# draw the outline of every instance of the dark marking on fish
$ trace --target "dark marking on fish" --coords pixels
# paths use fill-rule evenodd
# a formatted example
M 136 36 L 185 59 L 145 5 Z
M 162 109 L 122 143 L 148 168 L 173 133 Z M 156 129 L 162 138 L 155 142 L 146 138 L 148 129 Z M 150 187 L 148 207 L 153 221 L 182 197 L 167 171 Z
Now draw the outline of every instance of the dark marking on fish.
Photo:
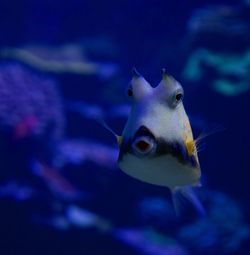
M 173 142 L 169 142 L 162 138 L 157 138 L 156 141 L 157 144 L 156 149 L 155 157 L 157 157 L 167 155 L 171 155 L 176 158 L 177 158 L 180 163 L 185 164 L 189 164 L 193 167 L 198 167 L 199 165 L 197 160 L 194 155 L 190 156 L 189 156 L 186 148 L 185 145 L 177 141 Z
M 144 136 L 146 136 L 151 138 L 155 140 L 157 139 L 155 137 L 150 130 L 146 127 L 145 126 L 141 126 L 137 131 L 134 136 L 133 138 L 133 142 L 137 137 Z
M 141 126 L 137 131 L 132 139 L 126 140 L 128 141 L 124 140 L 121 145 L 119 154 L 118 161 L 122 161 L 124 155 L 128 153 L 134 155 L 135 155 L 133 150 L 132 145 L 136 138 L 140 137 L 141 136 L 146 136 L 154 140 L 156 144 L 156 150 L 154 154 L 150 154 L 141 157 L 154 158 L 166 155 L 171 155 L 177 159 L 180 163 L 185 164 L 190 164 L 190 166 L 195 167 L 199 167 L 199 164 L 197 160 L 194 155 L 190 156 L 189 156 L 186 148 L 185 145 L 177 141 L 172 141 L 170 142 L 160 137 L 156 138 L 149 129 L 144 126 Z

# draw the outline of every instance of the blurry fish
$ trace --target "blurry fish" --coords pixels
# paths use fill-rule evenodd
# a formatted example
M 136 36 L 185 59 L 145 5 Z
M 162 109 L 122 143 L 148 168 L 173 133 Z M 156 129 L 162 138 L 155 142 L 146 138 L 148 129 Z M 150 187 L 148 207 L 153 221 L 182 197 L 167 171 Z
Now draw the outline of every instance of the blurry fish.
M 201 172 L 197 154 L 196 142 L 193 138 L 191 127 L 182 102 L 184 92 L 182 87 L 174 78 L 167 75 L 164 68 L 162 72 L 163 76 L 162 80 L 158 86 L 154 89 L 134 68 L 133 77 L 127 92 L 132 101 L 132 108 L 127 122 L 121 137 L 116 135 L 117 140 L 120 148 L 118 163 L 122 171 L 135 178 L 148 183 L 168 187 L 171 191 L 173 195 L 173 202 L 178 215 L 183 210 L 184 202 L 190 201 L 195 213 L 204 214 L 204 210 L 201 204 L 196 197 L 190 187 L 196 187 L 201 186 L 200 181 Z

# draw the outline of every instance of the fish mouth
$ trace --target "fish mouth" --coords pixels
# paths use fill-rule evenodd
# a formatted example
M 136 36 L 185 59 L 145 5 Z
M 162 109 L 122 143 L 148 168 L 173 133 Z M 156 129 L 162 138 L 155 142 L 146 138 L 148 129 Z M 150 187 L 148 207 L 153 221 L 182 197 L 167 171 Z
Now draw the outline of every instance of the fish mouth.
M 119 160 L 121 160 L 124 154 L 129 153 L 134 154 L 139 157 L 148 157 L 153 158 L 162 156 L 166 155 L 170 155 L 176 158 L 180 163 L 194 167 L 198 167 L 199 165 L 197 157 L 194 155 L 189 155 L 186 147 L 183 141 L 169 141 L 164 138 L 160 137 L 156 137 L 147 127 L 141 126 L 136 132 L 133 138 L 123 144 L 120 149 Z
M 145 156 L 153 153 L 154 151 L 155 153 L 156 145 L 155 141 L 150 137 L 148 136 L 138 136 L 140 137 L 136 137 L 132 143 L 132 148 L 134 153 L 139 156 Z
M 157 142 L 155 137 L 151 131 L 147 128 L 145 126 L 141 126 L 137 131 L 134 136 L 131 143 L 132 150 L 137 156 L 141 157 L 151 155 L 155 153 L 156 149 Z

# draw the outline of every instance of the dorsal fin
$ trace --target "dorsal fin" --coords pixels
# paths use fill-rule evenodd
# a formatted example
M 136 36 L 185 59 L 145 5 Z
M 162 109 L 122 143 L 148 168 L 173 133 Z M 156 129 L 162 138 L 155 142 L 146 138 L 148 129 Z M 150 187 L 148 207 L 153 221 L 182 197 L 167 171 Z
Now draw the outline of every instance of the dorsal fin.
M 137 78 L 141 77 L 141 75 L 134 66 L 132 69 L 132 73 L 133 77 Z

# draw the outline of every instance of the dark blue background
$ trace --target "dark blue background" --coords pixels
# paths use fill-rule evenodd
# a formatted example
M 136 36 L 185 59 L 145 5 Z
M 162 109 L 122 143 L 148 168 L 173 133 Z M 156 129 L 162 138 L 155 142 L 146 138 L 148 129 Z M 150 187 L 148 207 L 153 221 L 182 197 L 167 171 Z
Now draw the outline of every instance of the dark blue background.
M 31 0 L 14 1 L 0 0 L 0 47 L 21 47 L 27 44 L 37 44 L 46 46 L 56 46 L 74 42 L 80 44 L 90 40 L 86 53 L 88 59 L 99 62 L 111 62 L 119 66 L 119 71 L 113 80 L 69 74 L 49 75 L 59 82 L 59 89 L 64 102 L 71 100 L 83 100 L 90 104 L 96 104 L 106 107 L 113 106 L 126 102 L 124 91 L 130 78 L 131 69 L 134 65 L 154 86 L 160 81 L 160 69 L 164 67 L 183 84 L 185 92 L 185 106 L 187 112 L 194 121 L 194 131 L 197 136 L 203 129 L 208 130 L 217 126 L 224 127 L 206 139 L 206 149 L 199 154 L 202 169 L 204 188 L 214 189 L 225 193 L 239 203 L 248 224 L 250 209 L 249 203 L 250 195 L 249 179 L 250 127 L 249 115 L 250 103 L 249 91 L 235 96 L 228 97 L 213 90 L 211 82 L 218 77 L 214 70 L 208 69 L 207 75 L 194 86 L 183 78 L 182 73 L 188 59 L 197 46 L 190 43 L 190 36 L 188 28 L 188 22 L 194 10 L 210 5 L 225 4 L 248 10 L 247 6 L 237 1 L 147 1 L 143 0 L 123 1 L 72 0 L 66 1 Z M 108 235 L 104 235 L 93 230 L 83 231 L 76 229 L 61 231 L 44 226 L 34 224 L 29 221 L 35 211 L 47 211 L 46 205 L 39 201 L 29 204 L 3 200 L 0 210 L 0 254 L 9 254 L 138 254 L 125 245 L 116 242 Z M 107 185 L 99 184 L 97 174 L 91 171 L 97 167 L 90 164 L 85 172 L 81 174 L 81 166 L 75 167 L 80 174 L 76 177 L 69 172 L 69 176 L 79 187 L 83 185 L 89 191 L 102 193 L 98 201 L 86 203 L 88 208 L 110 219 L 119 226 L 139 226 L 133 211 L 138 199 L 146 195 L 159 194 L 171 198 L 167 190 L 138 182 L 118 171 L 104 175 Z M 95 122 L 84 120 L 78 114 L 66 111 L 67 126 L 65 130 L 65 137 L 85 138 L 111 145 L 115 145 L 113 137 Z M 223 36 L 217 40 L 212 36 L 201 40 L 200 44 L 212 49 L 217 45 L 215 52 L 226 51 L 235 55 L 246 48 L 242 40 L 223 41 Z M 121 132 L 126 119 L 118 119 L 110 123 L 115 130 Z M 106 46 L 98 42 L 98 37 L 112 42 Z M 245 244 L 238 250 L 244 255 L 247 249 Z M 242 22 L 249 22 L 245 16 Z M 200 125 L 196 124 L 198 120 L 202 121 Z M 95 40 L 96 46 L 91 45 Z M 13 158 L 13 154 L 6 157 Z M 67 166 L 65 172 L 71 167 Z

